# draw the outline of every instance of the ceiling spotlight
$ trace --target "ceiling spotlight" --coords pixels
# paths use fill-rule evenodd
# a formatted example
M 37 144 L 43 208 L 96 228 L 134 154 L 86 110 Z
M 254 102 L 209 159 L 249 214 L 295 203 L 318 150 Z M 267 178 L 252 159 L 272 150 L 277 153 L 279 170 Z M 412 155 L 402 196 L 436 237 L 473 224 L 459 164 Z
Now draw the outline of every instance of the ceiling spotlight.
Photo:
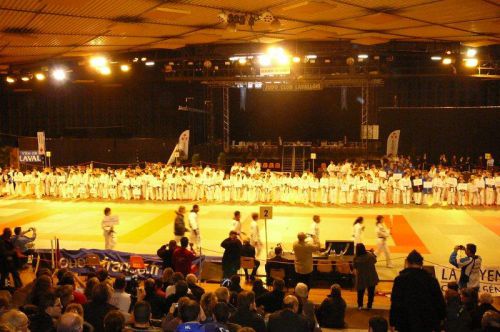
M 306 59 L 310 60 L 312 59 L 316 59 L 317 57 L 317 55 L 311 54 L 307 55 L 306 54 Z
M 228 20 L 228 15 L 226 13 L 222 12 L 218 14 L 218 18 L 219 18 L 221 22 L 227 22 Z
M 149 61 L 145 62 L 145 65 L 148 66 L 154 66 L 155 64 L 155 62 L 153 61 Z
M 469 68 L 477 67 L 478 63 L 478 59 L 476 58 L 466 58 L 468 59 L 464 59 L 465 63 L 465 66 Z
M 67 74 L 65 70 L 60 68 L 58 69 L 54 69 L 52 73 L 52 77 L 57 81 L 63 81 L 67 79 Z
M 274 21 L 274 17 L 272 13 L 268 11 L 264 11 L 260 16 L 260 20 L 261 20 L 267 23 L 270 23 Z
M 91 58 L 90 59 L 90 65 L 95 68 L 99 68 L 107 65 L 108 63 L 108 59 L 102 56 L 96 56 Z
M 107 76 L 111 74 L 111 70 L 109 66 L 104 66 L 99 69 L 99 72 L 103 75 Z
M 147 60 L 147 58 L 146 57 L 142 57 L 141 60 L 142 62 L 146 62 Z
M 6 78 L 6 82 L 10 84 L 15 83 L 16 81 L 16 79 L 12 77 L 8 76 Z
M 134 57 L 132 61 L 134 62 L 134 63 L 139 61 L 139 58 L 135 57 L 135 59 Z
M 259 62 L 261 66 L 269 66 L 271 63 L 271 58 L 269 56 L 265 55 L 261 55 L 260 57 L 259 55 Z
M 31 79 L 27 76 L 22 76 L 21 79 L 23 82 L 27 82 Z
M 130 71 L 130 66 L 127 64 L 123 64 L 120 66 L 120 70 L 123 72 L 127 72 Z
M 327 63 L 331 63 L 331 60 L 329 59 L 325 59 L 324 62 Z
M 369 56 L 366 54 L 359 54 L 358 57 L 358 59 L 368 59 Z
M 45 74 L 41 73 L 36 73 L 35 76 L 36 80 L 41 81 L 45 80 L 46 78 Z
M 442 57 L 440 56 L 431 56 L 431 60 L 436 61 L 441 61 L 442 59 Z
M 281 23 L 280 23 L 279 19 L 275 18 L 274 19 L 271 23 L 271 27 L 274 29 L 279 29 L 281 27 Z
M 293 62 L 295 63 L 299 63 L 301 62 L 301 58 L 297 56 L 294 56 L 292 59 Z
M 477 54 L 477 50 L 473 48 L 469 48 L 466 52 L 466 54 L 468 58 L 472 58 L 476 56 Z
M 245 57 L 240 57 L 238 60 L 239 64 L 243 65 L 246 64 L 247 60 Z
M 447 65 L 451 64 L 452 63 L 452 59 L 450 58 L 445 58 L 442 60 L 442 64 Z
M 288 55 L 281 53 L 283 54 L 279 54 L 276 56 L 277 62 L 281 65 L 288 65 L 290 61 L 290 57 Z

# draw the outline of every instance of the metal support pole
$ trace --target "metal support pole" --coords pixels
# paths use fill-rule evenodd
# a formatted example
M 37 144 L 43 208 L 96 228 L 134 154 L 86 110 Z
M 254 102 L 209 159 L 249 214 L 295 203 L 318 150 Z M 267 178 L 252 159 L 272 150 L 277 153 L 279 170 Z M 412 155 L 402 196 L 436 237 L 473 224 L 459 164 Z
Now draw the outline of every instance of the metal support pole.
M 230 142 L 230 134 L 229 101 L 229 88 L 225 85 L 223 88 L 222 86 L 223 104 L 223 147 L 225 152 L 229 152 Z
M 361 88 L 361 95 L 362 99 L 361 110 L 361 140 L 362 148 L 366 149 L 367 147 L 367 138 L 368 130 L 367 126 L 369 122 L 368 121 L 369 106 L 370 104 L 369 100 L 370 96 L 369 91 L 369 85 L 367 85 L 363 84 Z

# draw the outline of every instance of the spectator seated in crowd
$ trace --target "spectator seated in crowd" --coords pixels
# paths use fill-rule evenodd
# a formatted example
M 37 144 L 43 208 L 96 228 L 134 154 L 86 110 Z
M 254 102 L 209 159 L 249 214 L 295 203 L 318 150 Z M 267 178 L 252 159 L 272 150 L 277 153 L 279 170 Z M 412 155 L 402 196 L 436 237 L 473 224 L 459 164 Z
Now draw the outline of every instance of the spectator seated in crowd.
M 144 301 L 140 301 L 135 304 L 132 315 L 132 319 L 130 324 L 126 326 L 124 331 L 130 332 L 139 331 L 161 331 L 157 328 L 151 327 L 150 321 L 152 313 L 150 304 Z
M 110 304 L 116 307 L 123 314 L 127 317 L 130 310 L 131 302 L 131 295 L 125 292 L 127 284 L 125 278 L 126 277 L 122 275 L 118 275 L 115 279 L 113 286 L 114 291 L 112 295 L 110 300 Z
M 190 291 L 196 301 L 200 301 L 202 296 L 205 292 L 205 290 L 201 287 L 197 285 L 198 280 L 195 274 L 189 274 L 186 276 L 186 280 L 188 287 L 189 291 Z
M 160 319 L 168 313 L 167 299 L 158 295 L 156 291 L 156 287 L 155 280 L 150 278 L 145 281 L 144 284 L 145 296 L 143 300 L 149 304 L 151 308 L 152 319 Z
M 282 269 L 285 273 L 285 277 L 284 280 L 286 285 L 289 286 L 290 284 L 289 280 L 293 277 L 293 265 L 286 259 L 282 257 L 283 251 L 282 246 L 277 246 L 274 250 L 275 256 L 267 260 L 265 265 L 266 277 L 267 285 L 272 285 L 273 279 L 271 275 L 271 270 L 278 270 Z
M 104 321 L 104 328 L 105 332 L 121 332 L 125 328 L 125 324 L 126 322 L 125 317 L 122 312 L 117 310 L 112 310 L 114 311 L 111 311 L 105 316 Z
M 337 284 L 333 284 L 330 289 L 330 295 L 328 295 L 326 299 L 324 299 L 317 311 L 317 318 L 321 327 L 330 328 L 346 328 L 345 320 L 346 304 L 345 300 L 341 297 L 341 287 Z
M 299 311 L 299 302 L 297 298 L 293 295 L 289 295 L 284 298 L 283 303 L 283 309 L 276 312 L 270 315 L 269 318 L 267 329 L 268 332 L 305 332 L 314 330 L 314 326 L 311 327 L 308 323 L 306 317 L 302 315 Z
M 178 324 L 176 331 L 179 332 L 195 332 L 202 331 L 202 325 L 199 321 L 200 311 L 200 307 L 198 303 L 193 300 L 189 300 L 183 306 L 179 308 L 180 315 L 182 322 L 179 326 Z
M 273 290 L 263 295 L 256 300 L 257 307 L 262 307 L 266 313 L 272 313 L 281 309 L 283 304 L 283 300 L 285 296 L 284 289 L 285 285 L 283 280 L 279 279 L 275 279 L 273 282 Z
M 260 279 L 256 279 L 253 283 L 252 287 L 252 291 L 254 292 L 257 299 L 263 295 L 269 293 L 269 292 L 264 286 L 264 284 L 262 280 Z
M 388 325 L 389 325 L 386 319 L 380 316 L 375 316 L 370 318 L 369 323 L 369 328 L 368 332 L 388 332 Z
M 86 303 L 84 306 L 84 316 L 87 321 L 94 327 L 94 332 L 103 332 L 104 328 L 103 321 L 104 323 L 104 318 L 108 312 L 113 310 L 117 310 L 117 308 L 109 303 L 111 296 L 110 292 L 111 292 L 110 288 L 105 282 L 101 282 L 95 286 L 92 290 L 92 294 L 91 301 Z
M 255 297 L 254 292 L 243 291 L 238 294 L 237 303 L 237 309 L 235 313 L 230 317 L 229 321 L 233 323 L 238 324 L 245 327 L 249 327 L 253 328 L 257 332 L 266 332 L 266 327 L 265 322 L 262 316 L 261 316 L 256 312 Z
M 83 330 L 83 321 L 82 317 L 77 314 L 73 313 L 64 313 L 60 318 L 57 324 L 57 332 L 82 332 Z

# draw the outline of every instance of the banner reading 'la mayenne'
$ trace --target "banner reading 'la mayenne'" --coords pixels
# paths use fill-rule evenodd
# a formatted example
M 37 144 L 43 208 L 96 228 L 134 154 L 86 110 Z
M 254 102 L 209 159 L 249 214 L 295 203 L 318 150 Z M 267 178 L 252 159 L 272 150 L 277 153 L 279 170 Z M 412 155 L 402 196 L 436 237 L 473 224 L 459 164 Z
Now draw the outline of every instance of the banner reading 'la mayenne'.
M 155 255 L 137 254 L 108 250 L 86 249 L 72 250 L 61 249 L 59 258 L 57 262 L 57 267 L 61 269 L 65 268 L 82 275 L 88 274 L 89 272 L 96 271 L 94 267 L 88 265 L 88 257 L 90 254 L 99 256 L 101 267 L 108 271 L 109 275 L 115 277 L 120 274 L 131 275 L 137 275 L 140 279 L 151 278 L 160 278 L 163 273 L 162 262 L 160 258 Z M 50 267 L 51 257 L 51 252 L 47 249 L 39 249 L 36 254 L 40 254 L 41 266 Z M 143 258 L 145 267 L 140 269 L 131 268 L 130 263 L 130 256 L 140 256 Z M 194 260 L 192 270 L 195 274 L 199 273 L 198 265 L 205 260 L 203 256 Z
M 480 292 L 485 292 L 490 293 L 494 296 L 500 296 L 500 267 L 486 267 L 481 268 Z M 434 269 L 435 269 L 436 277 L 438 280 L 442 289 L 445 290 L 446 286 L 449 282 L 458 282 L 460 275 L 460 270 L 458 269 L 446 268 L 448 267 L 435 266 Z

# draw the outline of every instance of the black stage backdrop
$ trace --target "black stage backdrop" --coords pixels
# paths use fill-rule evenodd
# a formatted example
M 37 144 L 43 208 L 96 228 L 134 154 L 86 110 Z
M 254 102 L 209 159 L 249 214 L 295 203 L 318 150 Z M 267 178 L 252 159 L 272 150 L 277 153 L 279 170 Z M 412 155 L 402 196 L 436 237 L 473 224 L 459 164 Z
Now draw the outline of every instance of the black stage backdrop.
M 453 154 L 475 157 L 486 152 L 493 153 L 494 157 L 500 156 L 500 109 L 489 109 L 469 108 L 467 109 L 433 110 L 419 109 L 409 109 L 381 110 L 379 116 L 381 132 L 381 136 L 386 140 L 390 132 L 397 129 L 401 129 L 399 152 L 412 155 L 419 155 L 425 152 L 434 158 L 445 152 L 449 158 Z M 435 116 L 438 111 L 440 116 Z

